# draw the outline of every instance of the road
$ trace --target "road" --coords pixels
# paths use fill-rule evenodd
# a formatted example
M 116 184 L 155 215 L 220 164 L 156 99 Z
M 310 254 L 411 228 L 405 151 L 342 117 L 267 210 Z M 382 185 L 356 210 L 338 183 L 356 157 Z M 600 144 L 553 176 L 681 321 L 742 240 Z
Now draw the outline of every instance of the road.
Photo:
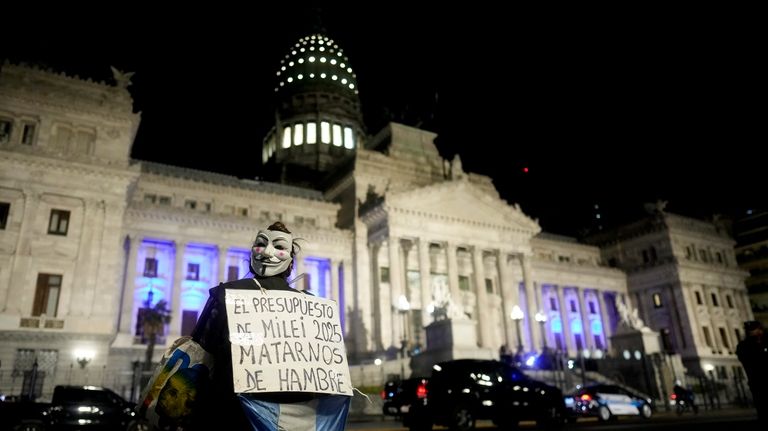
M 609 431 L 616 431 L 645 430 L 652 429 L 662 431 L 666 430 L 683 431 L 720 431 L 727 430 L 750 431 L 763 430 L 757 424 L 755 410 L 743 409 L 737 409 L 725 410 L 703 411 L 698 415 L 687 413 L 681 417 L 673 414 L 661 413 L 648 420 L 643 420 L 635 418 L 623 418 L 603 424 L 592 418 L 580 419 L 577 423 L 567 425 L 562 431 L 586 431 L 590 430 Z M 407 429 L 398 422 L 389 419 L 382 421 L 350 422 L 346 429 L 351 430 L 384 431 L 402 431 Z M 498 429 L 488 421 L 478 421 L 478 429 Z M 519 430 L 536 430 L 534 422 L 524 422 L 520 424 Z M 436 430 L 445 429 L 441 427 L 435 427 Z

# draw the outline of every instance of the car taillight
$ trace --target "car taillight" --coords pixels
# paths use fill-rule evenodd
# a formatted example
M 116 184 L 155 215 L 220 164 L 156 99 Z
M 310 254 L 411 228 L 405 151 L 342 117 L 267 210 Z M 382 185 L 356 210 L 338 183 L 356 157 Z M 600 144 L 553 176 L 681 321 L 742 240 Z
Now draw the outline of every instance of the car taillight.
M 382 390 L 380 394 L 381 398 L 384 400 L 386 400 L 386 391 L 384 390 Z
M 677 395 L 673 393 L 672 395 L 671 393 L 670 399 L 672 400 L 676 400 L 677 396 Z
M 427 393 L 428 393 L 427 389 L 426 384 L 422 382 L 417 386 L 416 393 L 417 398 L 422 399 L 427 397 Z
M 580 399 L 583 401 L 591 401 L 592 399 L 591 395 L 587 394 L 584 394 L 580 396 Z

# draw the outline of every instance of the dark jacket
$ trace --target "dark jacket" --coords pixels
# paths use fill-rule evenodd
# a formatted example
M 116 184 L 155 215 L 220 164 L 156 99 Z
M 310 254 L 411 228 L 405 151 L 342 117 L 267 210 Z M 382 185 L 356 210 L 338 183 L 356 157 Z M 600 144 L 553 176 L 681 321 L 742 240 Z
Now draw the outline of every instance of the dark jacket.
M 228 421 L 234 425 L 230 429 L 251 429 L 247 423 L 239 403 L 234 393 L 231 357 L 231 348 L 225 303 L 225 289 L 257 290 L 259 287 L 252 277 L 240 280 L 224 283 L 209 290 L 209 298 L 192 334 L 192 338 L 214 357 L 214 365 L 211 374 L 212 386 L 209 406 L 205 410 L 214 414 L 206 414 L 201 423 L 201 428 L 221 424 L 222 415 L 226 415 Z M 292 402 L 305 401 L 312 398 L 312 394 L 294 393 L 271 393 L 254 395 L 249 393 L 248 396 L 262 400 L 276 402 Z M 258 278 L 262 287 L 267 290 L 282 290 L 291 291 L 301 294 L 303 293 L 290 287 L 283 278 L 277 277 Z M 212 421 L 204 425 L 205 421 Z

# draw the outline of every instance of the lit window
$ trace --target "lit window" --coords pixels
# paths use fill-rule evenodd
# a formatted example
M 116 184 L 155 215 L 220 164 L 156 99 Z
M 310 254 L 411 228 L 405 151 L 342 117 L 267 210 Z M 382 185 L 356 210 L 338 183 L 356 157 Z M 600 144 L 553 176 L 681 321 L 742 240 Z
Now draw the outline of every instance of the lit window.
M 324 121 L 320 123 L 321 129 L 321 142 L 326 143 L 330 143 L 330 123 Z
M 299 58 L 301 59 L 298 59 L 298 63 L 300 64 L 304 63 L 304 59 L 303 58 Z
M 49 223 L 48 234 L 62 235 L 66 235 L 68 231 L 68 223 L 70 215 L 70 211 L 52 209 L 50 215 Z
M 337 75 L 332 75 L 331 79 L 335 81 L 338 79 Z
M 326 50 L 325 49 L 324 47 L 320 47 L 319 50 L 320 51 L 322 52 Z
M 145 258 L 144 271 L 144 277 L 157 277 L 158 261 L 156 258 L 147 257 Z
M 317 142 L 316 129 L 316 123 L 312 122 L 308 122 L 310 123 L 307 123 L 307 144 L 314 144 Z
M 344 130 L 344 144 L 345 148 L 352 149 L 354 148 L 354 137 L 352 129 L 349 127 L 345 127 Z
M 652 296 L 654 307 L 655 308 L 660 308 L 663 306 L 660 294 L 658 293 L 654 293 Z
M 294 145 L 298 146 L 303 144 L 303 124 L 296 124 L 294 128 Z
M 289 148 L 291 144 L 290 139 L 291 141 L 291 127 L 289 126 L 284 128 L 282 144 L 282 148 Z
M 302 74 L 298 74 L 297 79 L 301 80 L 302 78 L 303 80 L 303 76 Z
M 32 316 L 39 316 L 43 314 L 49 317 L 56 317 L 57 313 L 58 303 L 62 282 L 62 275 L 57 275 L 40 273 L 37 279 L 37 286 L 33 303 Z
M 321 72 L 320 77 L 324 79 L 327 76 L 326 73 L 322 73 Z
M 327 59 L 325 57 L 321 57 L 320 60 L 321 63 L 326 63 Z
M 309 62 L 315 62 L 315 57 L 313 56 L 311 56 L 308 58 Z
M 335 59 L 331 59 L 330 62 L 332 65 L 336 65 L 337 64 L 337 60 Z
M 199 280 L 199 270 L 200 265 L 197 263 L 188 263 L 187 268 L 187 272 L 186 279 L 195 281 Z
M 342 146 L 342 130 L 340 125 L 334 124 L 333 127 L 333 145 L 336 146 Z

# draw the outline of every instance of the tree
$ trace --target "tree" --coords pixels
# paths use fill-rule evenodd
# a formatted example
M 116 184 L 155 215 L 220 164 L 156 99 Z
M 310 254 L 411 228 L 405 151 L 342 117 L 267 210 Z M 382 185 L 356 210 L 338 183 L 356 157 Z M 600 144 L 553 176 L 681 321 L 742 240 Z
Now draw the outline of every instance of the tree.
M 152 307 L 148 307 L 144 314 L 142 324 L 143 334 L 147 341 L 147 347 L 145 359 L 145 370 L 151 369 L 154 350 L 158 335 L 163 333 L 164 326 L 170 322 L 171 318 L 171 313 L 167 306 L 166 301 L 160 300 Z

